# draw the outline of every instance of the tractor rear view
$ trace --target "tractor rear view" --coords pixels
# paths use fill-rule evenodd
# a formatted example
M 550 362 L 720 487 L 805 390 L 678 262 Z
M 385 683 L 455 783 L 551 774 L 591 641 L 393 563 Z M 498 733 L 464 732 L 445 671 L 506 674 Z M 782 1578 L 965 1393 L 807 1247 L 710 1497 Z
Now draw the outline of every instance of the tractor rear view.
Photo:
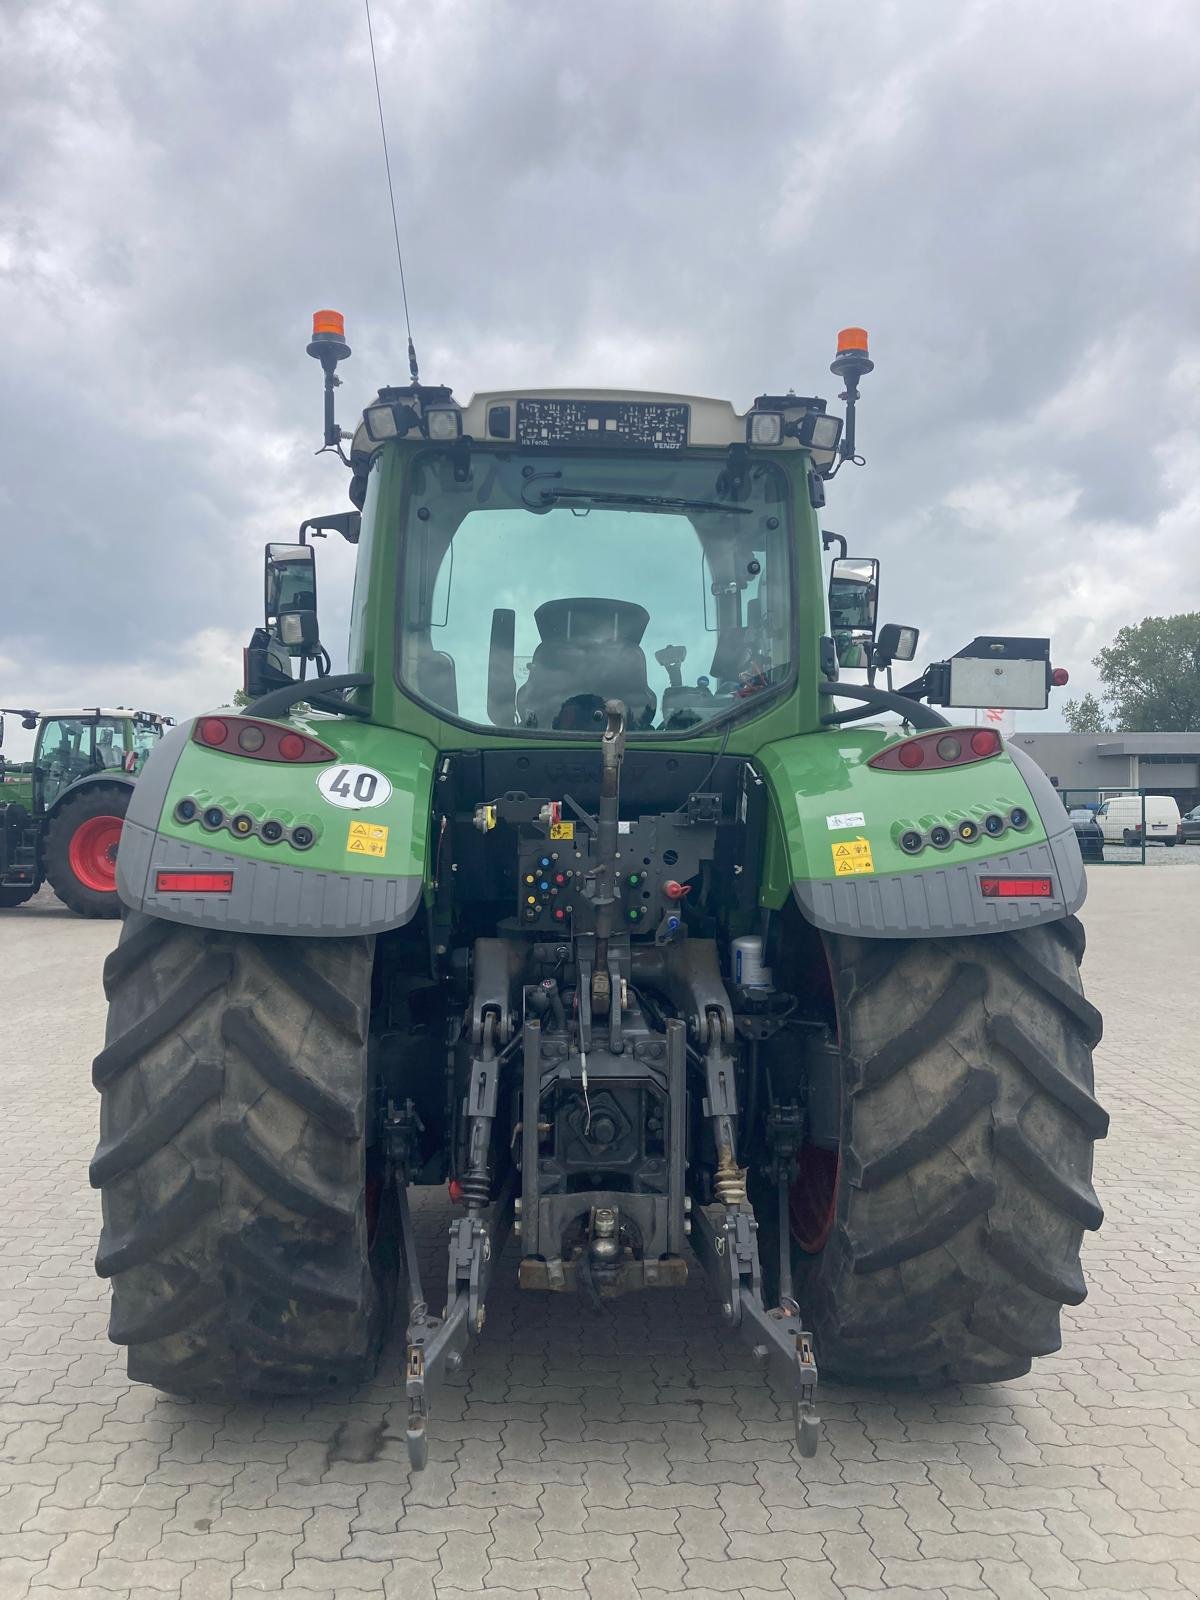
M 13 908 L 28 902 L 48 879 L 58 898 L 80 916 L 116 917 L 121 910 L 116 891 L 116 858 L 124 816 L 133 784 L 147 756 L 172 721 L 157 714 L 124 709 L 91 708 L 40 713 L 26 709 L 8 710 L 36 735 L 31 762 L 13 767 L 0 756 L 0 908 Z M 3 740 L 4 712 L 0 712 L 0 745 Z
M 318 313 L 311 350 L 327 373 L 326 444 L 348 461 L 352 510 L 305 521 L 294 544 L 268 546 L 265 618 L 247 650 L 247 708 L 189 720 L 155 750 L 131 800 L 117 871 L 128 920 L 106 970 L 110 1027 L 93 1072 L 103 1103 L 92 1177 L 104 1197 L 98 1271 L 112 1280 L 111 1338 L 127 1346 L 129 1375 L 177 1393 L 309 1392 L 369 1375 L 400 1292 L 404 1293 L 409 1456 L 420 1468 L 436 1386 L 484 1329 L 489 1284 L 502 1271 L 532 1294 L 672 1293 L 696 1271 L 795 1409 L 800 1454 L 816 1448 L 816 1374 L 928 1382 L 1005 1380 L 1059 1345 L 1060 1309 L 1084 1298 L 1080 1238 L 1102 1220 L 1089 1175 L 1106 1117 L 1093 1096 L 1091 1053 L 1101 1027 L 1079 984 L 1085 879 L 1071 824 L 1046 777 L 994 731 L 950 720 L 934 707 L 1043 706 L 1055 681 L 1047 640 L 984 636 L 895 689 L 894 666 L 915 656 L 917 629 L 877 625 L 879 563 L 840 552 L 825 580 L 819 513 L 828 479 L 855 456 L 857 382 L 872 367 L 862 330 L 845 330 L 832 368 L 845 383 L 846 421 L 813 397 L 761 395 L 746 414 L 711 398 L 599 391 L 497 391 L 458 405 L 448 388 L 383 388 L 349 440 L 332 418 L 334 369 L 349 352 L 338 315 Z M 337 531 L 358 551 L 348 673 L 334 675 L 319 636 L 312 534 Z M 412 1184 L 448 1185 L 450 1212 L 445 1303 L 420 1276 L 408 1200 Z

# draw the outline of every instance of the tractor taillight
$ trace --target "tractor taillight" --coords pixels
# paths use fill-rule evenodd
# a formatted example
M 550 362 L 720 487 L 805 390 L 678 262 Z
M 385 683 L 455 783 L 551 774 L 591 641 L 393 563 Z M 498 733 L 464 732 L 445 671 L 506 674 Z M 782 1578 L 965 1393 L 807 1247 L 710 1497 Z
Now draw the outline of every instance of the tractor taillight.
M 317 763 L 336 759 L 336 752 L 318 740 L 271 722 L 233 716 L 220 718 L 210 717 L 198 719 L 193 732 L 193 740 L 207 748 L 254 759 L 294 763 Z
M 156 877 L 156 888 L 158 892 L 230 893 L 233 886 L 233 872 L 182 872 L 158 871 Z
M 914 736 L 888 746 L 871 757 L 867 765 L 876 769 L 899 772 L 937 769 L 973 763 L 998 755 L 1002 747 L 1000 737 L 994 730 L 962 728 L 942 730 Z
M 979 881 L 982 895 L 986 898 L 1048 898 L 1053 896 L 1053 883 L 1049 877 L 981 877 Z

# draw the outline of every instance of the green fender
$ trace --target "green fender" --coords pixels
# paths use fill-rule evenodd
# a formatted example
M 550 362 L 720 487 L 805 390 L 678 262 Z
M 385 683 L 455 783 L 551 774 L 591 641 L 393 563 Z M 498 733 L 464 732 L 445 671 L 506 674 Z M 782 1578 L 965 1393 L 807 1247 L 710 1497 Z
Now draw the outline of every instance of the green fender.
M 768 832 L 760 900 L 776 910 L 793 894 L 807 920 L 828 931 L 877 938 L 956 936 L 1002 931 L 1063 918 L 1082 905 L 1087 886 L 1073 826 L 1053 786 L 1028 755 L 1005 744 L 998 755 L 960 765 L 909 771 L 879 770 L 867 765 L 872 756 L 904 736 L 897 731 L 867 726 L 827 730 L 771 743 L 756 760 L 771 797 L 772 822 Z M 984 893 L 985 878 L 1029 879 L 1037 889 L 1049 882 L 1050 893 L 999 898 Z M 909 832 L 922 835 L 922 848 L 913 855 L 901 848 L 900 839 Z M 929 838 L 936 828 L 947 828 L 951 842 L 939 849 Z M 1004 827 L 996 837 L 985 831 L 988 817 L 1000 817 Z M 974 729 L 958 730 L 964 740 Z
M 151 754 L 135 786 L 118 854 L 117 890 L 124 904 L 164 919 L 243 932 L 330 936 L 378 932 L 404 925 L 415 914 L 426 882 L 435 762 L 435 749 L 418 737 L 348 718 L 293 714 L 278 725 L 320 741 L 335 752 L 336 760 L 317 763 L 266 760 L 209 749 L 191 736 L 199 718 L 171 730 Z M 358 804 L 348 791 L 342 803 L 323 794 L 317 782 L 342 767 L 368 768 L 379 777 L 370 804 Z M 217 892 L 181 890 L 161 874 L 214 873 L 231 877 L 230 887 Z M 231 828 L 234 817 L 249 817 L 252 832 L 241 838 Z M 260 833 L 264 823 L 279 824 L 283 836 L 272 843 Z M 202 822 L 205 811 L 220 811 L 225 821 L 214 829 Z M 308 848 L 298 848 L 291 840 L 295 829 L 313 836 Z M 195 818 L 185 821 L 178 807 L 187 800 L 195 806 Z

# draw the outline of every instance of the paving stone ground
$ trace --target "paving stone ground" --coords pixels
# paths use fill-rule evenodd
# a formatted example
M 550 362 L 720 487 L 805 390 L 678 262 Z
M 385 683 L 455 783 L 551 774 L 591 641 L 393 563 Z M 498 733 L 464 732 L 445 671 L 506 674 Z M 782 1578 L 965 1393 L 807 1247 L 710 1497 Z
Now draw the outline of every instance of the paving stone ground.
M 598 1316 L 570 1301 L 493 1292 L 487 1333 L 438 1405 L 427 1472 L 410 1478 L 402 1440 L 403 1395 L 396 1347 L 375 1384 L 333 1401 L 258 1405 L 188 1405 L 126 1380 L 120 1353 L 105 1340 L 106 1288 L 91 1271 L 99 1206 L 85 1179 L 97 1114 L 88 1065 L 104 1029 L 98 970 L 116 929 L 71 918 L 49 897 L 0 917 L 0 1598 L 18 1600 L 65 1590 L 86 1600 L 231 1600 L 259 1593 L 301 1600 L 589 1595 L 590 1600 L 717 1595 L 959 1600 L 1179 1595 L 1200 1593 L 1200 1062 L 1200 873 L 1094 871 L 1085 979 L 1107 1019 L 1097 1078 L 1114 1125 L 1098 1154 L 1098 1182 L 1109 1220 L 1085 1247 L 1090 1299 L 1066 1316 L 1063 1348 L 1019 1382 L 922 1394 L 825 1386 L 823 1452 L 797 1471 L 786 1417 L 741 1346 L 722 1331 L 698 1282 L 678 1297 L 645 1295 Z M 447 1211 L 437 1197 L 420 1203 L 434 1273 Z

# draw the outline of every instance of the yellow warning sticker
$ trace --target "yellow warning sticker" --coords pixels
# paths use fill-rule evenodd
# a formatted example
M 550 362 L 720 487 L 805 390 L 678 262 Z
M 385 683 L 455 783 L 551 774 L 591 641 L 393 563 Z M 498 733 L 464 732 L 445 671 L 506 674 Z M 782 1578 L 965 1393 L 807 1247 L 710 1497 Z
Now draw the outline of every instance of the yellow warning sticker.
M 870 842 L 864 837 L 857 837 L 850 840 L 844 840 L 831 846 L 832 857 L 835 874 L 839 876 L 873 872 L 873 862 Z
M 379 858 L 385 857 L 387 853 L 388 827 L 384 825 L 356 821 L 349 824 L 346 850 L 350 853 Z
M 575 824 L 571 822 L 563 822 L 551 823 L 549 835 L 551 840 L 560 841 L 573 841 L 575 836 Z

